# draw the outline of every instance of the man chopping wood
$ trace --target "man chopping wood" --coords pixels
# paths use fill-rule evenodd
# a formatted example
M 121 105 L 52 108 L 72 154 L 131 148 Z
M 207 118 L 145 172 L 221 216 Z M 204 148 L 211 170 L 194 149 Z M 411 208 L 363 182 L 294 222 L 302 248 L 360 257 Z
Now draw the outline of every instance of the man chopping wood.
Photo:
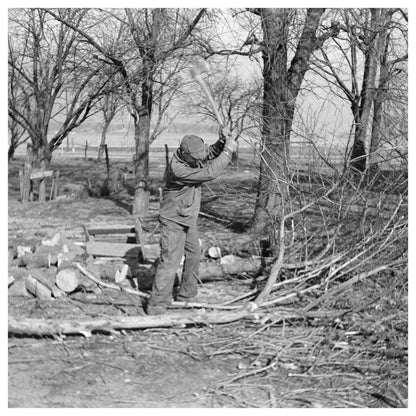
M 176 300 L 189 302 L 195 299 L 198 291 L 197 282 L 200 258 L 200 247 L 197 228 L 197 219 L 200 211 L 201 195 L 201 183 L 215 179 L 227 167 L 237 146 L 235 139 L 231 135 L 221 132 L 219 140 L 211 146 L 205 144 L 202 138 L 194 135 L 188 135 L 184 136 L 179 147 L 174 154 L 168 168 L 160 210 L 161 258 L 157 268 L 152 290 L 147 307 L 147 315 L 158 315 L 166 312 L 167 306 L 171 303 L 176 272 L 184 254 L 185 258 L 180 288 Z

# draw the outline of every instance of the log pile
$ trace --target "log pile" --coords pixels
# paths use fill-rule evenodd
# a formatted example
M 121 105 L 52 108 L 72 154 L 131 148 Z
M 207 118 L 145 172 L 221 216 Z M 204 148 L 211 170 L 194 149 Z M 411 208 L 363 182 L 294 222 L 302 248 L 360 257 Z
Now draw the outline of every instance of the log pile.
M 36 297 L 40 299 L 53 299 L 73 293 L 80 290 L 99 293 L 103 287 L 127 291 L 144 297 L 148 297 L 147 291 L 151 290 L 156 270 L 157 260 L 153 259 L 144 264 L 136 257 L 109 257 L 107 252 L 102 257 L 85 251 L 88 246 L 68 240 L 62 233 L 58 233 L 50 239 L 44 239 L 37 247 L 19 246 L 9 251 L 9 274 L 8 278 L 9 296 Z M 238 275 L 244 273 L 258 274 L 266 265 L 265 260 L 259 257 L 246 259 L 231 255 L 221 256 L 221 247 L 209 247 L 202 252 L 203 258 L 200 265 L 200 281 L 206 281 L 219 280 L 228 275 Z M 180 281 L 183 263 L 177 271 L 177 276 Z M 150 244 L 146 249 L 160 251 Z
M 8 278 L 9 284 L 9 288 L 8 292 L 9 296 L 37 297 L 41 299 L 48 299 L 57 298 L 71 292 L 81 285 L 91 290 L 92 286 L 89 282 L 79 281 L 77 287 L 67 291 L 58 284 L 57 276 L 64 272 L 73 262 L 82 259 L 84 255 L 83 248 L 71 241 L 65 238 L 62 233 L 57 233 L 50 239 L 45 239 L 38 245 L 34 247 L 26 246 L 17 246 L 16 248 L 9 250 L 9 274 Z

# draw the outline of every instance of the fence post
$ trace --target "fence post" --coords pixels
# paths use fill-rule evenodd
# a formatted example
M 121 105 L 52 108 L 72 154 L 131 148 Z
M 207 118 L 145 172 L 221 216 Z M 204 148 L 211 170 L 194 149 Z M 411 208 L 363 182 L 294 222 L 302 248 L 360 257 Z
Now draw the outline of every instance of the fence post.
M 169 163 L 169 149 L 167 144 L 164 145 L 165 149 L 165 169 L 163 178 L 163 182 L 165 182 L 167 174 Z
M 107 144 L 104 144 L 105 155 L 106 159 L 107 176 L 108 180 L 110 175 L 109 160 L 108 149 Z

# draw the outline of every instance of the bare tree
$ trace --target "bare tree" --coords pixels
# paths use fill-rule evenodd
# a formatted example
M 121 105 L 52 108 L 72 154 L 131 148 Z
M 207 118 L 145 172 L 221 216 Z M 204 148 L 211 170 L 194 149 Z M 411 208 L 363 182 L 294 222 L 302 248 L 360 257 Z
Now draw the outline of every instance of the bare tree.
M 117 70 L 122 76 L 128 102 L 128 107 L 134 123 L 135 149 L 134 165 L 135 169 L 135 196 L 133 206 L 133 215 L 138 218 L 147 214 L 149 199 L 148 177 L 149 169 L 149 152 L 151 125 L 151 118 L 153 113 L 155 80 L 162 67 L 169 65 L 170 59 L 182 57 L 185 49 L 192 48 L 192 34 L 204 14 L 204 9 L 197 10 L 163 9 L 155 9 L 92 10 L 91 15 L 98 16 L 106 18 L 106 22 L 118 22 L 119 30 L 116 35 L 120 41 L 116 43 L 108 39 L 108 30 L 104 40 L 95 35 L 92 31 L 83 30 L 53 12 L 53 16 L 81 35 L 100 55 L 100 59 Z
M 407 59 L 407 52 L 403 53 L 402 57 L 389 58 L 392 52 L 389 39 L 391 32 L 397 24 L 395 15 L 399 14 L 399 9 L 341 9 L 340 14 L 342 35 L 331 44 L 327 44 L 328 48 L 335 49 L 331 54 L 323 48 L 321 50 L 322 58 L 317 72 L 326 77 L 326 79 L 335 84 L 350 103 L 354 126 L 354 136 L 350 156 L 352 167 L 361 172 L 365 171 L 368 164 L 369 154 L 375 154 L 379 141 L 379 131 L 382 103 L 385 99 L 387 86 L 394 72 L 394 67 Z M 368 145 L 369 131 L 373 125 L 373 146 Z M 349 86 L 347 79 L 352 79 Z M 327 78 L 332 77 L 332 81 Z
M 252 232 L 269 235 L 275 247 L 278 239 L 275 232 L 280 227 L 275 225 L 284 217 L 284 207 L 288 192 L 287 183 L 290 136 L 296 102 L 304 77 L 308 69 L 313 52 L 322 46 L 325 41 L 339 32 L 338 25 L 334 23 L 320 31 L 320 22 L 325 10 L 320 8 L 309 9 L 305 11 L 296 9 L 285 9 L 258 8 L 234 12 L 235 16 L 249 23 L 247 38 L 241 44 L 228 49 L 220 49 L 208 42 L 204 45 L 207 56 L 220 55 L 226 56 L 235 55 L 252 57 L 260 53 L 262 64 L 263 90 L 262 133 L 263 151 L 261 161 L 257 200 L 252 223 Z M 291 53 L 292 59 L 288 60 Z
M 388 10 L 383 9 L 381 13 L 386 15 L 391 20 L 386 22 L 386 29 L 380 33 L 379 75 L 373 102 L 373 113 L 371 135 L 369 150 L 369 166 L 372 171 L 377 170 L 378 166 L 379 152 L 381 146 L 391 135 L 402 138 L 402 144 L 406 143 L 407 135 L 407 79 L 408 75 L 407 68 L 407 62 L 408 58 L 407 49 L 407 15 L 404 15 L 402 10 Z M 397 51 L 397 43 L 400 38 L 400 42 L 402 51 Z M 387 130 L 389 134 L 383 134 L 383 129 Z M 394 15 L 399 15 L 399 19 L 394 19 Z M 390 131 L 393 128 L 397 128 L 395 132 Z M 398 145 L 394 142 L 393 147 Z M 401 24 L 403 20 L 405 24 Z M 397 114 L 399 118 L 395 117 Z
M 9 67 L 16 78 L 24 99 L 9 104 L 9 116 L 26 131 L 31 140 L 32 165 L 44 168 L 48 166 L 53 152 L 62 142 L 71 130 L 78 126 L 93 113 L 93 107 L 111 74 L 102 73 L 102 64 L 94 66 L 89 58 L 90 53 L 80 41 L 77 33 L 51 19 L 46 11 L 38 9 L 11 9 L 9 13 L 10 30 L 9 35 Z M 58 13 L 64 18 L 72 21 L 74 25 L 80 25 L 86 13 L 62 9 Z M 52 119 L 59 121 L 60 127 L 57 132 L 52 133 L 49 128 Z
M 13 66 L 9 66 L 8 75 L 8 109 L 19 108 L 23 108 L 25 104 L 24 102 L 26 98 L 25 92 L 21 89 L 22 85 L 19 81 L 19 76 L 18 72 Z M 28 136 L 25 134 L 25 130 L 14 118 L 10 117 L 8 119 L 9 140 L 8 159 L 9 161 L 13 159 L 16 148 L 28 140 Z M 8 51 L 9 55 L 9 61 L 14 61 L 13 50 L 10 46 Z

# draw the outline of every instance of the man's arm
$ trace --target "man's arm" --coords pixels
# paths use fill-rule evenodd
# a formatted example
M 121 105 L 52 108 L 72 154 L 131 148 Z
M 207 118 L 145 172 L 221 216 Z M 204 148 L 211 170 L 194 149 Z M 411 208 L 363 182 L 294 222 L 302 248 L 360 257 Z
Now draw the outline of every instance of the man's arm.
M 207 160 L 211 160 L 219 156 L 223 150 L 227 139 L 227 137 L 231 135 L 231 133 L 229 129 L 223 128 L 221 128 L 219 134 L 219 139 L 213 144 L 209 146 L 208 151 L 208 155 Z
M 182 163 L 175 163 L 171 165 L 173 173 L 178 181 L 186 185 L 193 184 L 197 184 L 215 179 L 229 164 L 232 158 L 232 154 L 236 150 L 237 144 L 234 138 L 231 135 L 226 138 L 225 144 L 221 153 L 218 157 L 207 161 L 203 167 L 191 167 Z
M 213 159 L 207 161 L 203 167 L 193 167 L 180 163 L 174 163 L 172 166 L 172 171 L 178 181 L 185 185 L 193 184 L 197 184 L 216 179 L 219 175 L 229 164 L 231 160 L 232 154 L 227 148 L 222 151 L 220 155 Z

